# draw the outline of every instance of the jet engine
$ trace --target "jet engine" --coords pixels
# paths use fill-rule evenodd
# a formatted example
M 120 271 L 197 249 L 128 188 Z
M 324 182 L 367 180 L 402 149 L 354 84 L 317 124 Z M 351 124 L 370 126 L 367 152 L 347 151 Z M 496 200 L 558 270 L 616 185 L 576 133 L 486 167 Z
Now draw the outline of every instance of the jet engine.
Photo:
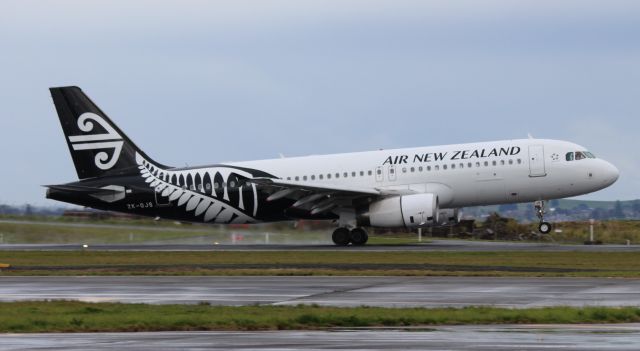
M 456 208 L 454 209 L 439 209 L 439 216 L 437 225 L 442 226 L 450 225 L 454 225 L 460 222 L 461 212 Z
M 389 197 L 370 203 L 367 208 L 358 211 L 357 220 L 359 226 L 386 227 L 402 227 L 413 228 L 429 226 L 438 223 L 439 218 L 438 201 L 438 196 L 431 193 L 423 193 L 421 194 L 415 194 Z

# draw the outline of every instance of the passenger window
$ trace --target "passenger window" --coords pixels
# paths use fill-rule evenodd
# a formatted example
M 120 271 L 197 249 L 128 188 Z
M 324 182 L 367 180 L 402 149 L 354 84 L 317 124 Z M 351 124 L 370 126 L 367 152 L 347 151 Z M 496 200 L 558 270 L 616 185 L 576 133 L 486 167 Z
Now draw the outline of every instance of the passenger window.
M 360 176 L 364 176 L 364 171 L 360 171 Z
M 339 172 L 338 174 L 337 172 L 335 175 L 335 178 L 339 178 L 340 176 Z
M 464 163 L 460 163 L 459 166 L 460 168 L 464 168 Z
M 320 174 L 319 177 L 320 180 L 324 179 L 323 178 L 323 174 Z
M 421 166 L 420 165 L 418 169 L 421 173 L 423 171 L 423 167 Z
M 415 168 L 413 167 L 411 167 L 410 170 L 412 173 L 415 172 Z
M 476 162 L 476 167 L 480 167 L 481 166 L 480 162 Z
M 352 177 L 355 177 L 356 176 L 356 172 L 352 172 Z
M 427 171 L 431 171 L 431 166 L 428 166 L 426 167 Z
M 566 161 L 573 161 L 574 159 L 574 153 L 572 152 L 567 152 L 566 155 Z
M 299 176 L 295 176 L 295 181 L 299 181 Z
M 303 180 L 306 181 L 307 180 L 307 176 L 305 176 L 307 175 L 303 176 Z
M 513 164 L 513 160 L 511 159 L 508 160 L 509 165 L 512 165 Z
M 447 169 L 447 165 L 445 163 L 443 166 L 443 170 L 446 170 Z
M 343 175 L 344 178 L 347 178 L 348 176 L 348 172 L 344 172 Z
M 489 162 L 487 161 L 485 161 L 484 164 L 485 167 L 488 167 L 489 166 Z
M 438 171 L 439 170 L 439 166 L 437 164 L 434 168 L 434 170 Z
M 468 168 L 472 168 L 472 164 L 470 161 L 467 165 Z
M 368 170 L 368 175 L 371 176 L 372 175 L 372 171 L 370 170 Z
M 497 163 L 494 159 L 494 161 L 492 161 L 492 165 L 495 166 L 497 165 Z
M 405 167 L 403 167 L 402 170 L 403 173 L 406 173 L 407 172 L 407 168 Z
M 517 159 L 517 163 L 520 164 L 522 163 L 522 160 L 521 159 Z
M 329 172 L 327 175 L 327 179 L 331 179 L 331 175 Z
M 311 180 L 315 180 L 315 175 L 311 175 Z
M 394 168 L 390 168 L 389 171 L 390 174 L 394 174 L 395 173 L 395 169 Z
M 383 174 L 382 173 L 381 169 L 377 169 L 376 173 L 379 175 Z
M 455 164 L 451 164 L 451 169 L 455 169 Z

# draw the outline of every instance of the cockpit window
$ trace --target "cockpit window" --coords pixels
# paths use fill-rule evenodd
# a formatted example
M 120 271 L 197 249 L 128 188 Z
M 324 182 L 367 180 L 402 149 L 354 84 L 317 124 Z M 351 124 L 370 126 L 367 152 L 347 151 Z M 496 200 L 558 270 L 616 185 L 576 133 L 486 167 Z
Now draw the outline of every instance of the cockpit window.
M 566 161 L 573 161 L 574 159 L 574 154 L 573 152 L 569 152 L 567 153 L 566 154 Z
M 567 161 L 580 160 L 588 158 L 596 158 L 591 152 L 585 151 L 576 151 L 574 152 L 570 152 L 566 153 L 566 157 L 565 155 Z

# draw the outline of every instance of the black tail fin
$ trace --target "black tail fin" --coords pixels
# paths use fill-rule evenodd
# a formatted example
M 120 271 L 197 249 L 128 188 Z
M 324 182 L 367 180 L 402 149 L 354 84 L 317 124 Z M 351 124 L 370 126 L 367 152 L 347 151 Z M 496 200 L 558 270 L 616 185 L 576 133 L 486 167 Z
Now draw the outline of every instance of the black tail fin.
M 137 171 L 136 152 L 148 160 L 152 160 L 134 144 L 78 87 L 57 87 L 50 90 L 75 166 L 79 178 L 82 179 L 110 175 L 132 173 Z

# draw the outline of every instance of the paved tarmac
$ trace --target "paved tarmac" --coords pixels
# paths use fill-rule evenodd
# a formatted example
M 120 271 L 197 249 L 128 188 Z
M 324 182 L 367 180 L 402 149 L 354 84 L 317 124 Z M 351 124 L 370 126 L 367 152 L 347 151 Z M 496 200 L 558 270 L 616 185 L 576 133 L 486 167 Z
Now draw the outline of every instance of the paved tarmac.
M 640 245 L 574 245 L 547 243 L 479 241 L 463 240 L 433 239 L 431 241 L 419 244 L 383 245 L 372 245 L 339 247 L 329 244 L 222 244 L 218 245 L 210 244 L 125 244 L 92 244 L 85 248 L 80 244 L 0 244 L 0 250 L 34 250 L 49 251 L 82 250 L 136 251 L 369 251 L 373 252 L 400 251 L 530 251 L 563 252 L 573 251 L 588 252 L 640 252 Z
M 172 332 L 112 333 L 4 334 L 0 335 L 0 350 L 44 349 L 49 350 L 217 350 L 420 350 L 578 350 L 637 350 L 640 343 L 640 324 L 621 324 L 617 325 L 551 325 L 453 326 L 434 327 L 426 331 L 376 330 L 330 331 L 278 331 L 256 332 Z
M 85 277 L 51 276 L 44 277 L 30 276 L 0 276 L 0 301 L 64 299 L 92 302 L 113 302 L 161 304 L 180 303 L 191 304 L 206 301 L 214 305 L 245 305 L 256 304 L 281 305 L 314 304 L 343 307 L 364 305 L 390 307 L 429 307 L 485 305 L 519 308 L 566 305 L 571 306 L 640 306 L 640 279 L 588 278 L 457 277 L 328 277 L 306 276 L 299 277 L 255 276 L 228 277 L 220 276 L 89 276 Z

